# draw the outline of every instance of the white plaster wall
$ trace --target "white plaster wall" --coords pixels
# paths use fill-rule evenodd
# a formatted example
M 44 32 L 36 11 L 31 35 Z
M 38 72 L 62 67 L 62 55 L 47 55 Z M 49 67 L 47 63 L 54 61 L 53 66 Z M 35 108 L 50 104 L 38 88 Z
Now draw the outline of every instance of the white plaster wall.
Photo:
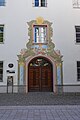
M 17 77 L 18 73 L 17 64 L 17 53 L 18 55 L 21 49 L 26 47 L 26 43 L 28 40 L 28 27 L 27 22 L 37 18 L 37 17 L 41 16 L 45 19 L 49 20 L 49 21 L 53 22 L 53 26 L 52 24 L 53 30 L 53 42 L 55 43 L 56 47 L 55 49 L 59 49 L 61 52 L 63 56 L 63 80 L 64 84 L 80 84 L 80 82 L 77 82 L 77 76 L 76 61 L 80 60 L 80 45 L 77 45 L 75 42 L 75 30 L 74 26 L 76 25 L 80 25 L 80 9 L 73 9 L 72 4 L 72 0 L 47 0 L 48 5 L 44 8 L 39 7 L 33 7 L 32 2 L 32 0 L 6 0 L 6 6 L 4 7 L 0 7 L 0 24 L 5 24 L 4 40 L 4 44 L 0 44 L 0 61 L 3 60 L 4 62 L 4 81 L 1 83 L 0 81 L 0 85 L 5 84 L 6 84 L 7 76 L 6 70 L 9 69 L 8 66 L 9 63 L 13 63 L 14 65 L 13 71 L 14 70 L 15 70 L 14 79 L 14 84 L 17 84 Z

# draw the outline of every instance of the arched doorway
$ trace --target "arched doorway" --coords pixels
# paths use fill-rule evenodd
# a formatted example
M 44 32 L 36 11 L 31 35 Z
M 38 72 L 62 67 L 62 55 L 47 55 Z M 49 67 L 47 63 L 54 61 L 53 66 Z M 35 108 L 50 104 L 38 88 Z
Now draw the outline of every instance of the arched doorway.
M 28 91 L 31 92 L 29 91 L 39 92 L 37 91 L 42 92 L 44 91 L 47 92 L 53 91 L 53 67 L 51 63 L 47 58 L 43 57 L 37 57 L 33 59 L 29 62 L 28 67 Z

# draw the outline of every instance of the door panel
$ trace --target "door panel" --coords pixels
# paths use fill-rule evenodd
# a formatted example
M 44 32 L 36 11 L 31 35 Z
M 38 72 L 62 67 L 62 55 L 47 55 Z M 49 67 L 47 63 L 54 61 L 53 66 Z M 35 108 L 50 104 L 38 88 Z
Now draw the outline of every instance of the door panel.
M 29 91 L 36 91 L 34 92 L 41 91 L 52 91 L 53 83 L 53 82 L 52 78 L 53 80 L 52 75 L 52 66 L 49 62 L 49 64 L 47 63 L 46 65 L 48 66 L 44 66 L 44 64 L 42 65 L 41 63 L 39 64 L 40 66 L 29 66 L 29 74 L 28 72 L 29 78 L 28 77 L 29 81 L 28 79 L 29 85 Z M 33 64 L 31 63 L 30 63 L 31 65 Z M 38 63 L 36 64 L 38 65 Z
M 41 81 L 41 85 L 42 91 L 52 91 L 52 72 L 50 67 L 42 67 L 42 74 L 41 78 L 42 76 Z
M 38 67 L 30 67 L 29 70 L 29 91 L 39 91 L 40 87 L 39 78 L 40 80 L 40 68 Z

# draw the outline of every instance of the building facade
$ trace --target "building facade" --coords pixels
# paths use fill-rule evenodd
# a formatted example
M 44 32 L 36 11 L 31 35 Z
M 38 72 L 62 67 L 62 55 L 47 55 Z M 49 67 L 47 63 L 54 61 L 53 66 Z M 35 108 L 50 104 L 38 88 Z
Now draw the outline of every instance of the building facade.
M 79 56 L 80 47 L 80 0 L 60 0 L 62 1 L 54 0 L 13 0 L 15 1 L 7 0 L 0 0 L 0 92 L 8 92 L 9 90 L 13 92 L 29 92 L 33 91 L 37 92 L 38 91 L 40 92 L 45 91 L 57 93 L 60 92 L 80 92 L 80 54 Z

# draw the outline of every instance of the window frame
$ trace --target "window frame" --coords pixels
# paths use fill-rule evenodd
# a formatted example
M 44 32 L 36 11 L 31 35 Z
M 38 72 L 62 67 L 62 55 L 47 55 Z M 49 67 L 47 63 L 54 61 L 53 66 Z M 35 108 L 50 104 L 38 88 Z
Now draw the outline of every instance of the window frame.
M 0 24 L 0 27 L 3 27 L 3 30 L 2 35 L 3 33 L 2 38 L 2 43 L 0 40 L 0 44 L 4 44 L 4 24 Z
M 36 4 L 36 0 L 33 0 L 33 7 L 47 7 L 47 0 L 45 0 L 45 4 L 44 5 L 41 5 L 42 3 L 41 0 L 38 0 L 38 3 Z M 35 4 L 36 4 L 36 5 Z
M 47 44 L 47 40 L 48 36 L 47 32 L 48 26 L 46 25 L 33 25 L 33 44 Z M 35 39 L 35 29 L 36 27 L 40 28 L 41 27 L 45 27 L 46 29 L 46 33 L 44 33 L 44 36 L 46 40 L 44 41 L 46 42 L 36 42 Z M 41 32 L 38 34 L 40 35 L 39 38 L 41 38 Z
M 0 2 L 0 7 L 3 6 L 5 6 L 5 0 L 2 0 L 4 1 Z
M 2 79 L 0 79 L 0 82 L 3 82 L 3 72 L 4 62 L 2 61 L 1 60 L 0 63 L 2 62 L 2 68 L 0 66 L 1 71 L 2 70 L 2 75 L 0 72 L 0 74 L 2 77 Z
M 80 44 L 80 31 L 77 31 L 78 27 L 80 30 L 80 26 L 75 26 L 75 34 L 76 40 L 76 44 Z M 79 35 L 79 39 L 78 37 Z

